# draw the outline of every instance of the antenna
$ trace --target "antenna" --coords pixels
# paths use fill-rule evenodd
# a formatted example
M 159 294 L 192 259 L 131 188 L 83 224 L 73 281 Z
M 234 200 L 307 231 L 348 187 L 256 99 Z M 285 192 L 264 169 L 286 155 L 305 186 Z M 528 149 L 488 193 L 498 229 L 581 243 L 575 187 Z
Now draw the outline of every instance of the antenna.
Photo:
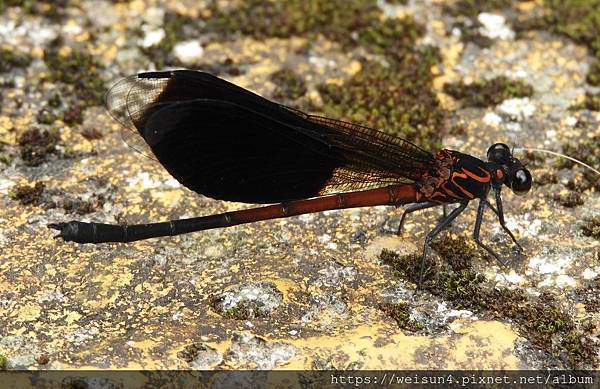
M 517 147 L 519 148 L 514 149 L 512 150 L 521 151 L 528 151 L 546 153 L 564 158 L 574 162 L 585 167 L 589 169 L 595 173 L 599 176 L 600 176 L 600 171 L 581 161 L 569 156 L 556 152 L 548 150 L 536 148 Z

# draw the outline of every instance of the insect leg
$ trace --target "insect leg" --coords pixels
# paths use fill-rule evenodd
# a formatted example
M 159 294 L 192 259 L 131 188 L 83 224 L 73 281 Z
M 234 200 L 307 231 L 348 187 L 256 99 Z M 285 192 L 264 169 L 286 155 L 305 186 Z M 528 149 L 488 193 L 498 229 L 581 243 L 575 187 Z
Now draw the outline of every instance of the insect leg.
M 473 234 L 473 238 L 477 245 L 485 250 L 497 260 L 502 266 L 506 266 L 507 262 L 502 260 L 498 254 L 497 254 L 480 240 L 480 230 L 482 222 L 486 204 L 488 204 L 486 200 L 483 197 L 480 202 L 478 207 L 476 221 Z
M 505 223 L 502 203 L 501 194 L 500 190 L 496 188 L 495 193 L 497 207 L 497 211 L 494 210 L 498 217 L 500 224 L 504 230 L 511 238 L 515 244 L 518 248 L 520 252 L 524 251 L 523 247 L 520 245 L 512 233 L 508 228 Z
M 420 268 L 419 279 L 418 287 L 420 288 L 422 283 L 426 261 L 429 249 L 429 245 L 434 238 L 444 229 L 450 225 L 451 223 L 458 215 L 464 211 L 469 202 L 468 200 L 461 202 L 459 206 L 451 211 L 449 215 L 445 218 L 432 230 L 428 233 L 425 239 L 424 243 L 423 254 Z
M 431 202 L 425 202 L 423 203 L 418 203 L 412 204 L 407 207 L 402 215 L 399 226 L 397 231 L 397 235 L 400 235 L 403 227 L 406 216 L 411 213 L 416 211 L 433 207 L 441 205 L 439 203 Z

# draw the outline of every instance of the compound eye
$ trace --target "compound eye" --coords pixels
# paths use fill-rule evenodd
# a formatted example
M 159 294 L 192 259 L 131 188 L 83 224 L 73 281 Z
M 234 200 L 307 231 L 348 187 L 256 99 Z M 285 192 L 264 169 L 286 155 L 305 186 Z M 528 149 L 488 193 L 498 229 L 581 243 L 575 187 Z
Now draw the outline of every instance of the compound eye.
M 511 188 L 514 193 L 518 195 L 522 195 L 527 193 L 530 189 L 532 184 L 532 177 L 529 171 L 525 167 L 517 170 L 514 174 L 511 184 Z
M 510 160 L 511 156 L 511 152 L 509 147 L 505 144 L 501 143 L 496 143 L 491 146 L 488 150 L 487 155 L 488 161 L 496 162 L 497 163 L 502 164 L 506 163 Z

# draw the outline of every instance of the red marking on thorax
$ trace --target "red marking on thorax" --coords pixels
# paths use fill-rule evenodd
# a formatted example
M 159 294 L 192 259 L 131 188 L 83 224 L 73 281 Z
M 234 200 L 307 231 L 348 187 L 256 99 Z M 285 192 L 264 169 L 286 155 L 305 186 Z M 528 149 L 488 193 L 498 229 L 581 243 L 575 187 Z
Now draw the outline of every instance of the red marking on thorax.
M 479 176 L 468 170 L 464 168 L 462 168 L 463 173 L 475 180 L 482 183 L 486 183 L 490 181 L 491 177 L 489 172 L 481 168 L 479 168 L 484 174 L 483 176 Z
M 463 174 L 456 172 L 455 171 L 452 175 L 451 180 L 453 184 L 463 192 L 463 194 L 469 198 L 474 198 L 474 195 L 470 192 L 464 188 L 455 180 L 457 177 L 462 179 L 466 179 L 468 175 L 463 173 Z

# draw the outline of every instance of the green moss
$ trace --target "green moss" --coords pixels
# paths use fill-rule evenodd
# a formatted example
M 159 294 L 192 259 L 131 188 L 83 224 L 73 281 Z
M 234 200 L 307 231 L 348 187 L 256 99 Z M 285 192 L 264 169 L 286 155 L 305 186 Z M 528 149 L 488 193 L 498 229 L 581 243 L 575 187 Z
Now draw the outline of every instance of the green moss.
M 582 232 L 585 236 L 589 236 L 594 238 L 600 240 L 600 216 L 596 215 L 590 219 L 587 219 L 583 225 L 581 227 Z
M 105 90 L 104 83 L 100 75 L 101 65 L 97 62 L 93 56 L 79 49 L 66 50 L 64 55 L 60 51 L 62 44 L 61 40 L 59 39 L 51 43 L 44 54 L 44 60 L 50 71 L 50 80 L 54 82 L 59 82 L 72 86 L 72 92 L 77 98 L 76 106 L 80 108 L 97 105 L 101 105 Z
M 206 21 L 208 30 L 218 33 L 232 34 L 239 33 L 260 39 L 268 37 L 288 37 L 296 35 L 321 34 L 331 40 L 348 42 L 352 40 L 350 32 L 360 30 L 377 20 L 381 12 L 374 0 L 334 0 L 330 1 L 308 0 L 268 1 L 260 0 L 241 1 L 235 10 L 221 10 L 214 4 L 210 17 Z
M 600 166 L 600 136 L 595 136 L 590 138 L 580 139 L 563 145 L 562 153 L 585 163 L 591 166 L 596 167 Z M 593 187 L 597 190 L 600 190 L 600 181 L 596 173 L 587 168 L 581 167 L 566 159 L 561 159 L 559 163 L 559 167 L 573 169 L 576 167 L 582 171 L 582 177 L 576 181 L 569 182 L 568 187 L 578 193 L 589 189 Z
M 590 332 L 582 325 L 578 326 L 569 314 L 563 311 L 554 297 L 546 292 L 537 297 L 529 297 L 523 290 L 500 287 L 491 288 L 483 275 L 475 273 L 470 266 L 473 259 L 471 252 L 461 238 L 444 238 L 436 243 L 435 248 L 442 256 L 449 255 L 447 259 L 452 265 L 431 259 L 422 289 L 452 303 L 454 307 L 471 310 L 477 313 L 484 313 L 500 320 L 509 320 L 514 324 L 519 334 L 528 339 L 531 343 L 556 359 L 561 360 L 566 368 L 591 368 L 599 362 L 594 343 L 590 337 Z M 416 282 L 420 263 L 417 256 L 402 256 L 384 249 L 380 255 L 381 260 L 392 267 L 394 276 L 405 278 L 412 282 Z
M 49 125 L 60 119 L 66 124 L 71 126 L 83 123 L 83 110 L 89 105 L 95 105 L 95 99 L 87 101 L 76 98 L 72 99 L 72 103 L 67 102 L 61 110 L 63 103 L 59 96 L 56 94 L 49 98 L 44 107 L 40 110 L 36 116 L 37 123 Z
M 241 33 L 259 39 L 274 37 L 304 36 L 309 38 L 322 35 L 329 39 L 340 43 L 346 48 L 354 48 L 359 43 L 372 52 L 394 56 L 405 51 L 405 47 L 412 47 L 415 41 L 424 31 L 424 27 L 408 18 L 404 20 L 390 19 L 382 19 L 381 11 L 375 0 L 334 0 L 330 1 L 310 0 L 268 1 L 258 0 L 248 0 L 240 3 L 235 12 L 221 10 L 214 6 L 210 17 L 206 19 L 206 30 L 222 35 Z
M 427 149 L 438 149 L 443 130 L 443 121 L 445 113 L 440 107 L 436 96 L 432 89 L 432 79 L 431 68 L 439 62 L 439 54 L 436 49 L 429 47 L 416 47 L 414 41 L 424 32 L 422 27 L 409 18 L 369 24 L 358 31 L 358 41 L 370 51 L 383 55 L 387 64 L 363 61 L 361 70 L 341 85 L 327 84 L 318 86 L 324 105 L 318 109 L 322 115 L 369 126 L 410 140 Z
M 209 306 L 222 316 L 226 318 L 237 320 L 245 320 L 263 317 L 265 316 L 257 304 L 251 301 L 241 301 L 234 306 L 230 307 L 227 310 L 223 305 L 223 298 L 215 295 L 210 295 L 208 302 Z
M 600 278 L 596 278 L 591 280 L 588 285 L 575 291 L 575 295 L 580 302 L 583 303 L 587 311 L 594 313 L 600 312 Z
M 85 127 L 81 132 L 81 134 L 85 139 L 90 141 L 102 139 L 105 135 L 100 130 L 95 127 Z
M 478 20 L 477 16 L 482 12 L 496 11 L 502 9 L 511 7 L 513 2 L 510 0 L 461 0 L 457 1 L 446 2 L 443 6 L 443 12 L 457 18 L 451 28 L 458 28 L 461 32 L 461 40 L 464 42 L 470 42 L 482 47 L 489 47 L 493 44 L 493 40 L 481 34 L 479 29 L 482 25 Z
M 588 47 L 595 59 L 588 74 L 587 81 L 593 85 L 600 85 L 600 0 L 545 0 L 544 3 L 548 11 L 547 15 L 543 20 L 545 28 L 551 31 L 568 36 L 575 41 Z
M 5 356 L 1 354 L 0 355 L 0 370 L 6 370 L 8 366 L 8 358 Z
M 555 355 L 563 361 L 568 366 L 580 366 L 585 369 L 590 369 L 596 367 L 592 365 L 593 361 L 597 361 L 598 357 L 597 349 L 595 343 L 590 339 L 593 335 L 595 331 L 595 325 L 584 323 L 581 329 L 573 329 L 568 331 L 560 345 L 564 350 L 556 350 Z
M 306 93 L 307 89 L 305 84 L 301 77 L 297 75 L 294 71 L 288 68 L 284 68 L 271 74 L 270 79 L 277 87 L 273 96 L 278 99 L 294 100 L 302 96 Z
M 421 257 L 420 255 L 399 255 L 393 251 L 385 249 L 381 252 L 379 257 L 383 263 L 389 265 L 392 270 L 392 275 L 397 278 L 401 278 L 406 279 L 416 284 L 418 282 L 420 269 Z M 423 278 L 425 283 L 430 279 L 431 269 L 427 262 L 424 272 Z
M 0 163 L 2 163 L 6 165 L 10 165 L 11 161 L 12 163 L 12 158 L 9 152 L 5 150 L 5 148 L 4 144 L 0 143 Z
M 42 200 L 42 195 L 46 185 L 42 182 L 38 181 L 33 186 L 25 185 L 19 185 L 15 187 L 9 192 L 9 196 L 12 200 L 19 201 L 23 205 L 39 205 Z
M 395 320 L 399 328 L 405 330 L 413 332 L 421 330 L 425 327 L 422 324 L 415 321 L 410 318 L 410 304 L 402 302 L 400 303 L 383 303 L 379 305 L 379 309 L 383 312 L 390 317 Z
M 83 114 L 82 109 L 84 108 L 80 105 L 76 104 L 76 105 L 71 106 L 64 111 L 62 115 L 62 119 L 65 124 L 70 125 L 81 124 L 83 121 Z
M 329 39 L 340 43 L 346 48 L 354 48 L 358 43 L 374 53 L 387 54 L 393 57 L 414 46 L 414 41 L 424 32 L 424 28 L 409 18 L 403 20 L 391 19 L 382 19 L 381 11 L 375 0 L 335 0 L 326 2 L 318 0 L 294 0 L 275 2 L 259 0 L 250 0 L 241 3 L 236 12 L 222 11 L 214 6 L 212 14 L 207 20 L 207 30 L 223 35 L 240 33 L 262 39 L 269 37 L 278 37 L 303 36 L 311 38 L 322 35 Z
M 564 207 L 571 208 L 585 204 L 582 197 L 578 192 L 572 191 L 562 191 L 553 195 L 553 199 L 557 202 Z
M 480 294 L 480 285 L 485 281 L 484 277 L 473 272 L 470 268 L 466 268 L 455 270 L 448 264 L 433 260 L 434 255 L 432 252 L 424 272 L 422 288 L 432 293 L 443 297 L 451 301 L 461 308 L 474 309 L 472 310 L 479 311 L 481 307 L 486 305 Z M 383 262 L 391 266 L 394 270 L 394 275 L 405 278 L 411 282 L 418 283 L 421 263 L 421 257 L 412 255 L 406 256 L 400 256 L 393 252 L 384 249 L 380 256 Z M 468 251 L 463 255 L 468 258 L 459 262 L 470 262 L 471 258 Z M 455 242 L 455 239 L 450 240 L 444 239 L 444 242 Z M 443 246 L 443 243 L 439 243 L 439 247 Z
M 43 108 L 39 110 L 36 116 L 37 123 L 48 125 L 54 123 L 57 119 L 62 118 L 63 114 L 59 112 L 57 108 L 62 107 L 62 100 L 58 94 L 55 94 L 49 98 Z
M 308 0 L 271 1 L 250 0 L 238 3 L 236 10 L 220 10 L 216 4 L 212 5 L 210 16 L 205 19 L 205 31 L 214 33 L 217 38 L 223 39 L 233 34 L 244 34 L 256 38 L 302 36 L 310 40 L 320 36 L 339 43 L 346 50 L 353 50 L 360 45 L 371 53 L 383 56 L 376 61 L 363 61 L 363 69 L 341 85 L 318 85 L 324 105 L 310 108 L 319 114 L 373 127 L 413 141 L 426 148 L 437 149 L 444 133 L 442 124 L 445 113 L 441 108 L 432 87 L 431 67 L 439 62 L 438 51 L 430 47 L 417 47 L 416 42 L 426 29 L 411 18 L 398 19 L 384 18 L 376 0 L 336 0 L 330 1 Z
M 77 199 L 69 199 L 62 202 L 61 206 L 65 211 L 67 213 L 75 213 L 79 215 L 84 215 L 93 212 L 104 205 L 105 199 L 101 196 L 95 200 L 86 200 L 88 201 Z M 47 203 L 47 207 L 52 207 L 57 206 L 52 202 L 48 204 Z
M 593 111 L 600 111 L 600 93 L 586 93 L 585 99 L 583 103 L 583 107 L 586 109 Z
M 41 131 L 35 128 L 26 131 L 18 138 L 18 142 L 20 149 L 20 155 L 26 165 L 31 166 L 35 166 L 39 165 L 46 160 L 47 155 L 55 152 L 60 138 L 59 134 L 55 131 Z
M 464 239 L 451 238 L 445 235 L 443 235 L 432 243 L 431 247 L 436 251 L 453 270 L 458 271 L 466 270 L 470 269 L 473 258 L 472 247 L 468 245 Z
M 439 62 L 438 52 L 431 49 L 426 49 L 422 52 L 415 51 L 415 41 L 422 36 L 425 31 L 424 26 L 415 22 L 412 18 L 399 19 L 372 20 L 368 26 L 358 30 L 358 40 L 362 46 L 377 54 L 385 55 L 387 60 L 414 62 L 415 57 L 422 58 L 428 68 Z M 345 42 L 353 46 L 355 42 Z M 392 62 L 391 67 L 395 67 Z
M 71 0 L 55 0 L 51 1 L 45 0 L 0 0 L 0 12 L 2 12 L 9 7 L 19 7 L 27 14 L 44 16 L 54 21 L 59 21 L 65 14 L 65 10 Z
M 0 73 L 8 72 L 14 68 L 20 68 L 29 66 L 30 62 L 31 64 L 32 57 L 24 53 L 21 53 L 13 48 L 3 47 L 0 50 Z
M 500 76 L 492 79 L 479 82 L 475 82 L 467 85 L 462 82 L 450 83 L 444 85 L 444 92 L 461 101 L 463 105 L 467 106 L 484 107 L 492 106 L 500 103 L 504 100 L 511 98 L 524 97 L 529 97 L 533 95 L 533 89 L 530 85 L 518 80 L 511 80 L 504 76 Z
M 40 110 L 36 116 L 36 121 L 41 124 L 50 124 L 57 120 L 57 115 L 51 110 L 46 107 L 45 107 Z
M 327 84 L 318 87 L 324 103 L 320 110 L 322 115 L 369 126 L 410 140 L 426 149 L 434 150 L 439 148 L 444 126 L 443 121 L 445 113 L 440 107 L 436 96 L 431 88 L 430 62 L 424 57 L 414 56 L 412 60 L 390 68 L 377 63 L 363 63 L 363 69 L 348 80 L 343 85 Z
M 461 41 L 465 43 L 472 43 L 482 48 L 487 48 L 491 47 L 494 42 L 494 40 L 486 36 L 482 35 L 480 31 L 481 23 L 476 19 L 468 22 L 460 21 L 455 22 L 452 26 L 453 29 L 458 28 L 461 32 Z
M 551 184 L 556 184 L 558 181 L 557 177 L 555 172 L 549 171 L 545 171 L 535 175 L 537 176 L 535 178 L 534 184 L 537 185 L 541 186 Z
M 178 352 L 177 356 L 182 359 L 186 362 L 190 363 L 195 359 L 196 359 L 200 351 L 204 350 L 207 348 L 201 344 L 191 343 L 193 344 L 186 345 L 183 350 Z
M 563 146 L 562 153 L 586 163 L 587 164 L 593 166 L 600 166 L 600 136 L 594 136 L 594 137 L 583 139 L 577 139 L 577 141 L 569 143 Z M 567 160 L 563 160 L 563 167 L 572 167 L 574 163 Z
M 57 108 L 61 106 L 62 105 L 62 101 L 59 94 L 57 93 L 56 93 L 48 99 L 47 104 L 49 107 L 53 108 Z
M 511 7 L 513 0 L 459 0 L 457 1 L 449 2 L 444 5 L 444 12 L 449 14 L 455 17 L 462 16 L 470 18 L 475 18 L 482 12 L 496 10 Z

